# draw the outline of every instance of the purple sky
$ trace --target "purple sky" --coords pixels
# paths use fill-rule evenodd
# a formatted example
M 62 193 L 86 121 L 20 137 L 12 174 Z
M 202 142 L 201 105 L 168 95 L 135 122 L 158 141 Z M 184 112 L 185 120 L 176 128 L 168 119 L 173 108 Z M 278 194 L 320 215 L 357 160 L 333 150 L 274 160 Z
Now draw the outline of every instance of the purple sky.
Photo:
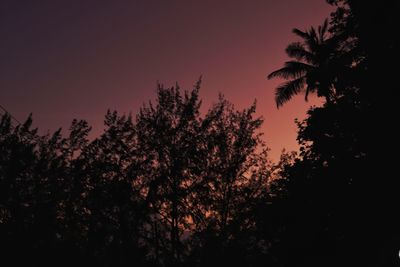
M 54 130 L 61 126 L 67 128 L 73 118 L 87 119 L 93 127 L 96 134 L 101 133 L 103 117 L 108 108 L 115 109 L 123 113 L 136 113 L 141 105 L 154 97 L 157 80 L 169 87 L 177 82 L 185 89 L 190 89 L 199 76 L 203 74 L 203 86 L 201 92 L 205 109 L 216 100 L 220 92 L 238 108 L 248 107 L 256 98 L 258 105 L 258 115 L 263 116 L 265 120 L 263 131 L 273 159 L 278 159 L 282 148 L 289 150 L 297 149 L 295 117 L 303 118 L 308 106 L 319 102 L 314 97 L 306 104 L 300 95 L 277 111 L 274 101 L 274 88 L 282 81 L 266 79 L 267 74 L 280 67 L 286 59 L 284 48 L 292 41 L 297 40 L 290 30 L 295 27 L 302 29 L 321 24 L 324 18 L 328 17 L 332 9 L 324 0 L 201 0 L 197 0 L 78 1 L 50 0 L 36 1 L 2 0 L 0 4 L 0 105 L 5 106 L 18 120 L 24 120 L 29 113 L 33 112 L 35 125 L 43 131 Z

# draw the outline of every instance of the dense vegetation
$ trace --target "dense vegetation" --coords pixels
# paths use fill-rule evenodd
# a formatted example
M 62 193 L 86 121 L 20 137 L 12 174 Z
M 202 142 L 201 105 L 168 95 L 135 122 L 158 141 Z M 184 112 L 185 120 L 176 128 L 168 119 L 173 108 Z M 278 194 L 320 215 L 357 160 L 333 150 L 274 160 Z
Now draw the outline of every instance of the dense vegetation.
M 22 124 L 14 124 L 9 114 L 2 115 L 0 122 L 0 252 L 3 262 L 12 262 L 11 266 L 70 266 L 74 265 L 99 266 L 396 266 L 400 241 L 397 211 L 400 196 L 396 182 L 394 156 L 390 156 L 396 139 L 394 131 L 394 69 L 389 64 L 389 59 L 395 57 L 398 45 L 394 37 L 396 30 L 395 15 L 400 5 L 394 0 L 375 3 L 371 1 L 329 0 L 337 8 L 329 20 L 317 28 L 294 31 L 303 41 L 290 44 L 286 50 L 292 60 L 285 63 L 284 67 L 270 74 L 269 78 L 280 77 L 288 80 L 276 89 L 276 103 L 279 108 L 298 93 L 316 93 L 326 100 L 323 106 L 311 108 L 306 119 L 298 122 L 298 141 L 301 146 L 300 154 L 283 152 L 280 163 L 274 164 L 268 160 L 268 150 L 262 140 L 259 130 L 263 120 L 255 117 L 255 104 L 240 112 L 222 96 L 204 115 L 200 115 L 199 81 L 192 90 L 183 91 L 177 86 L 168 89 L 159 84 L 156 102 L 143 106 L 135 117 L 122 115 L 110 110 L 105 116 L 103 133 L 93 140 L 89 140 L 90 127 L 86 121 L 74 120 L 67 134 L 59 131 L 42 136 L 32 126 L 31 116 Z

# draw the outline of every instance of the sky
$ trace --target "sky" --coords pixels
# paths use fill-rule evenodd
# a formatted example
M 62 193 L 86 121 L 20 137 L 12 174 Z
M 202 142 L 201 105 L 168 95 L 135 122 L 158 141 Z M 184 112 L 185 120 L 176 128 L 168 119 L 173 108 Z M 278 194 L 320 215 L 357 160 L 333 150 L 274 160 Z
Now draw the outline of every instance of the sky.
M 65 1 L 43 0 L 38 1 L 2 0 L 0 6 L 0 104 L 21 122 L 32 112 L 35 124 L 42 132 L 53 131 L 61 127 L 66 130 L 73 118 L 86 119 L 93 127 L 93 136 L 101 134 L 103 119 L 107 109 L 114 109 L 120 112 L 136 114 L 142 105 L 155 97 L 157 81 L 168 87 L 178 82 L 183 89 L 190 89 L 202 74 L 202 87 L 200 93 L 203 100 L 203 114 L 217 99 L 220 92 L 239 109 L 247 108 L 257 98 L 257 115 L 264 117 L 264 140 L 271 149 L 270 156 L 273 160 L 278 160 L 282 149 L 297 150 L 295 118 L 303 119 L 309 106 L 319 104 L 320 100 L 313 96 L 306 104 L 302 94 L 277 110 L 274 100 L 274 89 L 283 80 L 267 80 L 267 74 L 281 67 L 287 58 L 284 49 L 290 42 L 299 40 L 290 32 L 295 27 L 303 30 L 321 24 L 333 9 L 323 0 L 130 0 L 93 0 Z

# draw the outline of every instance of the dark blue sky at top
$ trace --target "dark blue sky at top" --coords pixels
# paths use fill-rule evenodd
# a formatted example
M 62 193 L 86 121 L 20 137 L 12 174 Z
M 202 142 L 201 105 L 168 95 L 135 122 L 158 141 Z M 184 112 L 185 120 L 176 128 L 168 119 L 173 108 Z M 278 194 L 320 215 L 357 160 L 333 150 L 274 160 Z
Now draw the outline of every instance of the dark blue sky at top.
M 141 105 L 154 97 L 157 80 L 169 86 L 178 82 L 185 88 L 190 88 L 199 76 L 203 74 L 203 86 L 200 94 L 204 100 L 204 110 L 217 99 L 218 93 L 222 93 L 239 108 L 249 106 L 256 98 L 258 102 L 258 115 L 265 117 L 263 129 L 267 143 L 272 149 L 272 157 L 277 159 L 282 148 L 296 149 L 296 127 L 293 121 L 295 117 L 303 118 L 308 105 L 319 102 L 315 98 L 308 104 L 301 95 L 278 111 L 273 100 L 275 87 L 280 81 L 268 81 L 266 77 L 268 73 L 280 67 L 287 58 L 284 52 L 286 45 L 297 38 L 290 32 L 293 27 L 304 28 L 320 24 L 333 9 L 322 0 L 245 0 L 239 1 L 217 0 L 188 1 L 180 0 L 106 1 L 34 1 L 2 0 L 0 6 L 0 104 L 8 109 L 18 120 L 24 120 L 29 113 L 33 112 L 35 125 L 44 131 L 56 129 L 61 126 L 66 129 L 73 118 L 87 119 L 94 127 L 94 134 L 101 133 L 103 116 L 108 108 L 116 109 L 122 113 L 137 112 Z

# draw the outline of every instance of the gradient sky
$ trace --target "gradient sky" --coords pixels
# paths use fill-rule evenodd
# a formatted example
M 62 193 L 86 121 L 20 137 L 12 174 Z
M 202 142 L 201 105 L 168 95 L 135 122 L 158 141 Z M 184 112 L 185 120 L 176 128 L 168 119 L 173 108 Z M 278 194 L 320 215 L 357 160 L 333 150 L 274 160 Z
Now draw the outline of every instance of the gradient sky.
M 290 30 L 295 27 L 302 29 L 321 24 L 324 18 L 328 17 L 332 9 L 324 0 L 139 0 L 124 1 L 44 0 L 35 1 L 1 0 L 0 8 L 0 105 L 5 106 L 18 120 L 24 120 L 31 111 L 34 116 L 34 124 L 44 131 L 52 131 L 61 126 L 67 128 L 73 118 L 87 119 L 98 135 L 101 131 L 104 114 L 108 108 L 115 109 L 123 113 L 131 112 L 135 114 L 143 103 L 154 98 L 157 80 L 169 87 L 177 82 L 185 89 L 190 89 L 199 76 L 203 75 L 201 94 L 206 109 L 216 100 L 220 92 L 238 108 L 246 108 L 257 98 L 258 115 L 265 117 L 263 131 L 273 159 L 278 159 L 282 149 L 297 150 L 295 118 L 303 118 L 308 107 L 319 102 L 315 97 L 305 104 L 303 96 L 299 96 L 278 110 L 274 102 L 274 89 L 281 81 L 277 80 L 267 81 L 266 75 L 280 67 L 286 59 L 284 48 L 292 41 L 297 40 Z

